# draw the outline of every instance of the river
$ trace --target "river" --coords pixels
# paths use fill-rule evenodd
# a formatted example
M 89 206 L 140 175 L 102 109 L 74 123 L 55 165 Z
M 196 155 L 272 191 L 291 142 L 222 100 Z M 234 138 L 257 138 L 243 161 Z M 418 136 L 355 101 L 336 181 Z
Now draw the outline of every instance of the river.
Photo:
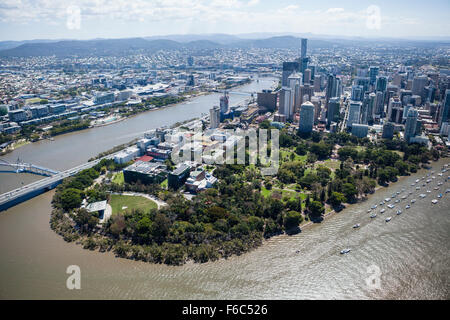
M 190 263 L 179 267 L 156 265 L 117 258 L 113 254 L 84 250 L 78 245 L 66 242 L 49 228 L 50 204 L 53 192 L 49 192 L 0 213 L 0 298 L 5 299 L 321 299 L 449 299 L 450 255 L 450 193 L 433 206 L 430 200 L 450 186 L 448 181 L 437 192 L 434 188 L 437 180 L 444 181 L 442 177 L 437 177 L 430 185 L 418 191 L 410 185 L 418 177 L 424 176 L 428 171 L 422 170 L 416 174 L 402 179 L 388 188 L 379 190 L 364 203 L 354 205 L 326 219 L 323 223 L 312 226 L 293 236 L 282 235 L 266 241 L 263 246 L 243 255 L 204 264 Z M 74 166 L 115 145 L 126 142 L 153 127 L 195 117 L 208 110 L 212 103 L 216 104 L 219 94 L 214 97 L 199 97 L 188 103 L 144 114 L 113 125 L 62 136 L 50 141 L 26 146 L 9 155 L 12 159 L 18 156 L 51 168 L 62 169 Z M 396 215 L 390 208 L 374 219 L 369 218 L 368 208 L 403 188 L 414 193 L 400 202 L 404 214 Z M 66 285 L 66 267 L 77 264 L 81 270 L 81 290 L 67 290 Z M 6 179 L 2 173 L 0 184 L 6 189 L 14 187 L 14 177 Z M 379 289 L 367 285 L 366 279 L 377 276 L 379 270 Z M 444 159 L 432 164 L 437 172 L 450 159 Z M 403 207 L 414 197 L 418 200 L 408 211 Z M 424 200 L 417 196 L 426 189 L 432 190 Z M 261 81 L 248 86 L 270 86 L 270 82 Z M 353 250 L 344 256 L 338 252 L 348 246 Z M 241 100 L 243 96 L 231 97 L 231 102 Z M 358 230 L 351 227 L 356 223 L 362 224 Z M 387 223 L 383 220 L 392 215 L 392 220 Z M 54 153 L 41 156 L 41 152 Z M 246 86 L 239 89 L 246 92 Z

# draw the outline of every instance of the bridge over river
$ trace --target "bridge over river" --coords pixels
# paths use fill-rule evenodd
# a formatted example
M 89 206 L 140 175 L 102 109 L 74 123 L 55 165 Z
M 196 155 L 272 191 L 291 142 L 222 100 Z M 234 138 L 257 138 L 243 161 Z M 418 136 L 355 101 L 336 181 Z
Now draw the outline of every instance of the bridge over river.
M 61 183 L 63 179 L 76 174 L 81 171 L 92 167 L 99 163 L 101 159 L 98 159 L 65 171 L 59 172 L 49 169 L 25 163 L 15 164 L 10 164 L 3 160 L 0 166 L 6 167 L 18 173 L 23 172 L 27 172 L 44 175 L 49 176 L 42 179 L 21 187 L 0 195 L 0 211 L 2 211 L 54 188 Z

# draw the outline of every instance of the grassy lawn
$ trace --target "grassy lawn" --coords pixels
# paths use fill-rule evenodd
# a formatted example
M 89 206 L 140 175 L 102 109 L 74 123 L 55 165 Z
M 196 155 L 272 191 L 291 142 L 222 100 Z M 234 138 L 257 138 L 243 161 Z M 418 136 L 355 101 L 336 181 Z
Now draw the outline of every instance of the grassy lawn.
M 287 158 L 287 161 L 291 161 L 290 157 L 292 153 L 293 155 L 294 153 L 294 161 L 301 161 L 302 163 L 306 163 L 307 155 L 299 156 L 301 155 L 296 154 L 294 149 L 281 148 L 280 151 L 280 159 L 284 159 Z
M 265 197 L 269 197 L 274 191 L 278 191 L 282 193 L 282 198 L 289 197 L 289 201 L 290 200 L 296 199 L 296 197 L 300 197 L 303 201 L 306 199 L 307 195 L 303 193 L 291 191 L 289 190 L 283 190 L 275 187 L 270 190 L 268 190 L 264 187 L 262 187 L 261 192 L 261 194 Z
M 163 189 L 167 189 L 168 187 L 168 179 L 165 179 L 165 180 L 160 183 L 160 184 Z
M 124 175 L 122 171 L 116 174 L 115 175 L 112 180 L 112 182 L 120 185 L 124 184 Z
M 153 201 L 149 199 L 139 196 L 114 195 L 111 195 L 110 204 L 112 208 L 112 214 L 114 215 L 123 212 L 127 210 L 136 209 L 141 209 L 148 212 L 153 208 L 157 208 L 157 204 Z M 123 207 L 127 207 L 126 209 L 122 209 Z

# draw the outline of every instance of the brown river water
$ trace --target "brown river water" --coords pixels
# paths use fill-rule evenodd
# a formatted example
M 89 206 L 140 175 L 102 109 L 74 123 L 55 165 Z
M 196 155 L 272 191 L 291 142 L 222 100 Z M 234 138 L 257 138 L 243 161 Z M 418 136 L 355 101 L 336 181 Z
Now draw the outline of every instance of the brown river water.
M 436 178 L 428 185 L 418 190 L 410 184 L 430 171 L 424 170 L 378 191 L 366 201 L 352 206 L 293 236 L 282 235 L 268 240 L 260 247 L 246 254 L 225 260 L 203 264 L 190 263 L 179 267 L 152 264 L 117 258 L 113 254 L 85 250 L 79 245 L 67 243 L 50 229 L 49 222 L 53 192 L 49 192 L 0 213 L 0 298 L 5 299 L 401 299 L 449 299 L 450 261 L 450 194 L 444 194 L 450 184 L 443 179 L 450 174 L 448 170 L 442 178 L 437 175 L 443 164 L 450 163 L 450 159 L 443 159 L 433 165 Z M 169 124 L 196 116 L 206 111 L 219 98 L 212 94 L 171 108 L 151 112 L 108 126 L 62 136 L 50 141 L 25 146 L 6 156 L 9 160 L 19 157 L 55 169 L 65 169 L 81 163 L 100 152 L 130 140 L 144 131 L 165 123 Z M 370 220 L 368 209 L 402 188 L 406 188 L 396 199 L 412 191 L 408 198 L 397 204 L 395 209 L 386 209 L 386 213 L 380 214 L 380 205 L 375 211 L 379 216 Z M 39 178 L 35 176 L 1 173 L 0 186 L 2 192 Z M 66 289 L 66 267 L 77 264 L 81 270 L 81 290 Z M 268 88 L 273 82 L 263 80 L 240 90 Z M 367 284 L 367 279 L 378 275 L 379 286 L 375 288 Z M 437 204 L 431 204 L 431 200 L 437 198 L 437 193 L 444 193 Z M 418 200 L 407 211 L 404 207 L 414 198 Z M 339 251 L 347 247 L 353 251 L 341 256 Z M 445 183 L 438 190 L 433 190 L 439 180 Z M 395 212 L 400 207 L 404 213 L 396 216 Z M 362 226 L 356 230 L 351 227 L 359 222 Z M 236 101 L 242 100 L 242 96 L 231 96 Z M 391 222 L 384 222 L 387 216 L 392 216 Z M 428 196 L 423 199 L 418 196 L 425 192 Z

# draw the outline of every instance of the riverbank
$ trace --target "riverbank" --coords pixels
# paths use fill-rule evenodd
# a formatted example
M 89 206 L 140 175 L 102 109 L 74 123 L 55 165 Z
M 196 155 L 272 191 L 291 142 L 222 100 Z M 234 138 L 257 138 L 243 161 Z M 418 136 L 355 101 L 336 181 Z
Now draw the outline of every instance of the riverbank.
M 334 209 L 323 215 L 323 220 L 319 223 L 311 221 L 306 222 L 306 223 L 299 226 L 302 230 L 306 229 L 311 226 L 319 224 L 327 219 L 332 217 L 334 215 L 344 213 L 347 209 L 347 211 L 353 206 L 361 205 L 365 202 L 370 200 L 370 198 L 374 196 L 379 190 L 391 188 L 396 185 L 402 182 L 410 177 L 420 176 L 422 172 L 423 173 L 430 169 L 422 168 L 415 173 L 409 175 L 403 176 L 398 176 L 397 181 L 389 183 L 389 185 L 385 186 L 377 186 L 373 193 L 367 195 L 361 200 L 354 203 L 348 204 L 341 210 L 337 213 Z M 432 161 L 430 165 L 432 166 L 433 164 L 445 159 L 449 160 L 449 158 L 441 158 L 436 161 Z

